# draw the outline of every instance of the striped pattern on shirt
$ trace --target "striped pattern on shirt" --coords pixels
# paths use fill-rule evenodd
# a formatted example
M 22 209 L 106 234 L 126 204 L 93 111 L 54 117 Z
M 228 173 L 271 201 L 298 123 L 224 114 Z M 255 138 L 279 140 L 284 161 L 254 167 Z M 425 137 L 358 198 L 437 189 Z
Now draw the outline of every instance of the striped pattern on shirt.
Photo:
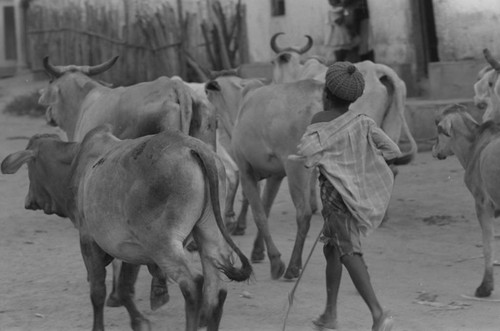
M 358 222 L 360 232 L 366 235 L 380 225 L 388 206 L 393 188 L 394 176 L 385 160 L 393 158 L 401 155 L 399 148 L 376 124 L 372 119 L 365 115 L 348 112 L 329 122 L 322 122 L 309 125 L 298 147 L 298 154 L 306 158 L 306 167 L 312 167 L 317 166 L 322 174 L 329 180 L 342 196 L 347 207 Z

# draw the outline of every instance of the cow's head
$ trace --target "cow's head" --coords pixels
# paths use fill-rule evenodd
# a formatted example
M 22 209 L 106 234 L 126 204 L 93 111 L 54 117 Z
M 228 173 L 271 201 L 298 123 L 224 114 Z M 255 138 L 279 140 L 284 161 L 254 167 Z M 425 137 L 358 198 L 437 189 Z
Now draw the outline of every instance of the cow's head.
M 28 164 L 29 190 L 25 200 L 25 208 L 33 210 L 42 210 L 47 214 L 54 214 L 64 217 L 68 217 L 68 203 L 72 196 L 69 181 L 71 170 L 71 164 L 76 153 L 76 143 L 71 143 L 63 142 L 58 135 L 51 134 L 40 134 L 32 137 L 29 141 L 28 145 L 25 150 L 19 151 L 11 154 L 6 157 L 1 164 L 1 171 L 5 174 L 12 174 L 17 172 L 24 163 Z
M 302 65 L 301 60 L 301 56 L 312 48 L 313 44 L 312 36 L 306 35 L 307 40 L 307 44 L 300 48 L 289 47 L 283 48 L 279 47 L 276 41 L 279 35 L 285 34 L 282 32 L 274 34 L 270 42 L 271 49 L 278 55 L 272 60 L 273 68 L 273 82 L 278 83 L 290 82 L 298 80 L 297 76 L 300 71 Z
M 475 95 L 474 100 L 475 104 L 480 110 L 484 110 L 483 117 L 483 122 L 490 120 L 496 120 L 500 119 L 500 81 L 499 77 L 500 71 L 500 63 L 494 59 L 488 49 L 484 49 L 483 53 L 489 65 L 481 70 L 478 74 L 478 79 L 474 86 Z
M 231 135 L 232 129 L 237 117 L 238 112 L 243 99 L 246 95 L 257 88 L 265 85 L 261 79 L 245 79 L 231 75 L 223 75 L 205 84 L 205 92 L 210 103 L 214 105 L 218 119 L 229 136 Z
M 39 104 L 47 106 L 46 115 L 46 119 L 49 124 L 59 126 L 67 133 L 72 134 L 79 109 L 83 100 L 90 90 L 100 83 L 89 77 L 102 73 L 112 67 L 119 57 L 115 57 L 101 64 L 94 66 L 78 66 L 74 65 L 62 66 L 57 66 L 50 64 L 48 56 L 43 59 L 44 67 L 47 73 L 51 78 L 47 87 L 40 91 Z
M 466 110 L 466 106 L 455 104 L 444 108 L 437 117 L 435 121 L 438 135 L 437 140 L 432 149 L 432 156 L 441 160 L 452 155 L 457 154 L 457 151 L 464 150 L 468 148 L 474 139 L 478 125 L 478 124 Z

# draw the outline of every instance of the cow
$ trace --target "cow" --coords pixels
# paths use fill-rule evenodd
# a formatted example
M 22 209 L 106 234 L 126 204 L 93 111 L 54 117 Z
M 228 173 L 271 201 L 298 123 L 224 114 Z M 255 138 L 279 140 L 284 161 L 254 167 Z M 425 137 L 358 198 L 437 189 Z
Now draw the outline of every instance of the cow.
M 58 135 L 48 134 L 36 135 L 31 138 L 26 149 L 8 155 L 0 165 L 3 174 L 15 174 L 24 163 L 28 164 L 29 191 L 25 201 L 25 208 L 69 218 L 79 231 L 81 252 L 87 271 L 94 314 L 93 331 L 104 330 L 103 310 L 106 296 L 105 279 L 105 267 L 115 258 L 128 262 L 123 264 L 119 286 L 133 287 L 138 269 L 129 269 L 129 263 L 147 265 L 150 272 L 156 278 L 169 278 L 178 283 L 185 300 L 186 330 L 197 330 L 202 307 L 207 319 L 207 330 L 218 330 L 227 291 L 223 286 L 220 272 L 235 281 L 245 281 L 253 274 L 250 262 L 235 244 L 224 226 L 218 199 L 225 196 L 223 166 L 214 152 L 204 143 L 179 131 L 171 130 L 135 139 L 119 140 L 108 126 L 100 126 L 90 131 L 81 142 L 63 142 Z M 151 330 L 150 322 L 137 310 L 133 300 L 133 292 L 123 291 L 122 301 L 130 314 L 132 330 Z M 203 273 L 199 275 L 192 267 L 183 244 L 191 234 L 199 247 Z M 242 267 L 236 268 L 231 261 L 232 251 L 238 254 Z
M 392 140 L 399 143 L 402 132 L 408 139 L 410 147 L 394 164 L 401 165 L 411 162 L 417 154 L 417 144 L 409 129 L 405 116 L 406 85 L 398 76 L 395 71 L 388 66 L 370 61 L 365 61 L 354 64 L 363 75 L 365 82 L 365 89 L 362 96 L 350 106 L 356 111 L 368 115 L 377 123 Z M 324 83 L 327 66 L 321 61 L 316 58 L 312 58 L 302 61 L 301 57 L 312 47 L 312 38 L 306 35 L 308 42 L 305 46 L 299 49 L 290 47 L 282 48 L 277 45 L 277 37 L 283 34 L 282 32 L 274 35 L 270 40 L 271 47 L 277 55 L 272 61 L 273 67 L 273 83 L 284 83 L 296 81 L 303 79 L 315 79 Z
M 488 49 L 484 49 L 483 53 L 489 65 L 480 70 L 477 81 L 474 85 L 474 90 L 475 94 L 474 98 L 474 102 L 477 108 L 484 111 L 482 118 L 483 122 L 490 120 L 496 121 L 500 121 L 500 81 L 499 77 L 500 71 L 500 63 L 495 59 L 493 57 Z
M 48 57 L 44 57 L 43 62 L 45 70 L 53 78 L 41 93 L 39 103 L 47 106 L 46 115 L 48 122 L 61 128 L 66 134 L 68 141 L 81 141 L 87 132 L 103 123 L 112 125 L 114 134 L 121 139 L 138 137 L 159 132 L 168 128 L 178 129 L 206 142 L 215 149 L 215 134 L 216 120 L 214 111 L 198 100 L 182 82 L 163 77 L 150 82 L 145 82 L 126 87 L 111 88 L 106 84 L 91 78 L 111 68 L 116 63 L 118 56 L 94 66 L 79 66 L 75 65 L 57 66 L 51 64 Z M 168 290 L 165 282 L 154 278 L 151 285 L 151 308 L 156 309 L 168 301 Z M 120 265 L 120 261 L 113 261 L 113 289 L 107 302 L 108 306 L 121 306 L 117 284 Z
M 271 265 L 271 277 L 276 280 L 284 274 L 285 279 L 292 279 L 298 277 L 302 266 L 302 251 L 312 215 L 310 188 L 313 183 L 311 170 L 304 167 L 303 162 L 288 160 L 288 155 L 296 153 L 297 144 L 314 114 L 322 110 L 322 101 L 323 83 L 315 80 L 303 80 L 295 83 L 263 85 L 259 80 L 247 80 L 234 76 L 221 76 L 206 84 L 208 98 L 214 105 L 223 124 L 231 135 L 231 152 L 240 172 L 240 179 L 244 195 L 248 198 L 258 230 L 251 256 L 252 262 L 258 262 L 263 260 L 266 245 Z M 270 234 L 267 218 L 281 183 L 286 175 L 296 212 L 297 232 L 294 247 L 286 273 L 284 264 Z M 264 178 L 266 182 L 262 199 L 259 194 L 258 182 Z
M 224 165 L 227 178 L 227 192 L 224 217 L 226 226 L 230 229 L 230 233 L 234 231 L 233 227 L 236 223 L 234 219 L 235 215 L 234 208 L 234 202 L 239 184 L 239 173 L 236 164 L 228 152 L 229 146 L 228 134 L 225 131 L 223 126 L 217 125 L 216 136 L 216 150 Z M 186 82 L 180 77 L 174 75 L 171 79 L 183 82 L 190 90 L 194 99 L 206 106 L 204 107 L 213 109 L 213 106 L 208 99 L 205 90 L 205 83 Z M 243 208 L 243 213 L 240 213 L 240 217 L 245 217 L 245 208 Z
M 465 170 L 464 181 L 466 186 L 474 198 L 476 214 L 482 230 L 483 250 L 485 262 L 485 268 L 482 282 L 475 292 L 475 297 L 489 297 L 494 289 L 494 276 L 493 272 L 494 258 L 494 220 L 500 213 L 500 124 L 492 121 L 487 121 L 482 124 L 478 124 L 471 115 L 467 113 L 464 105 L 452 105 L 443 109 L 435 120 L 438 134 L 437 141 L 432 150 L 432 155 L 440 160 L 455 154 Z

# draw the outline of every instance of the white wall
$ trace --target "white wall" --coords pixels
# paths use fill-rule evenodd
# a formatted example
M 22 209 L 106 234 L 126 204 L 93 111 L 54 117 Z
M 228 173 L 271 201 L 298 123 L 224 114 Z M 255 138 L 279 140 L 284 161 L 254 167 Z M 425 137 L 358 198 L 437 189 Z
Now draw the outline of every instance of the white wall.
M 393 64 L 413 63 L 415 56 L 412 41 L 410 41 L 410 34 L 412 22 L 411 17 L 410 2 L 415 0 L 392 0 L 388 1 L 368 0 L 370 16 L 374 39 L 374 49 L 377 62 Z
M 483 59 L 482 50 L 486 47 L 490 49 L 497 57 L 500 57 L 500 0 L 482 0 L 478 1 L 468 0 L 433 0 L 434 8 L 440 61 L 454 61 L 468 59 Z
M 307 40 L 304 35 L 308 34 L 313 38 L 314 42 L 313 49 L 308 52 L 309 55 L 322 55 L 323 51 L 322 47 L 325 34 L 327 12 L 329 5 L 327 0 L 286 0 L 285 16 L 271 17 L 271 0 L 243 0 L 246 5 L 247 11 L 247 21 L 250 56 L 253 61 L 270 61 L 275 54 L 271 49 L 269 43 L 272 36 L 276 33 L 281 32 L 287 33 L 279 37 L 277 41 L 278 45 L 283 47 L 292 46 L 301 46 L 306 44 Z

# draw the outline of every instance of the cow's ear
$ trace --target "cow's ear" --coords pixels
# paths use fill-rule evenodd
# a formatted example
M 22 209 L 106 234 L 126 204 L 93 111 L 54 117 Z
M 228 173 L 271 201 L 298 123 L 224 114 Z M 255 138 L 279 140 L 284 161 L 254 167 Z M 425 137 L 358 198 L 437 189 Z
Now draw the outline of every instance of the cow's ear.
M 57 102 L 57 99 L 59 94 L 59 90 L 58 86 L 54 85 L 49 85 L 49 86 L 39 91 L 40 97 L 38 101 L 41 105 L 47 105 L 45 106 L 51 105 Z
M 442 134 L 448 137 L 452 136 L 451 135 L 451 127 L 452 127 L 451 123 L 451 119 L 448 117 L 446 117 L 438 123 L 437 127 L 438 133 Z
M 27 162 L 34 157 L 35 154 L 33 150 L 24 150 L 9 155 L 2 161 L 1 166 L 1 172 L 4 174 L 12 174 L 16 173 L 23 164 Z

